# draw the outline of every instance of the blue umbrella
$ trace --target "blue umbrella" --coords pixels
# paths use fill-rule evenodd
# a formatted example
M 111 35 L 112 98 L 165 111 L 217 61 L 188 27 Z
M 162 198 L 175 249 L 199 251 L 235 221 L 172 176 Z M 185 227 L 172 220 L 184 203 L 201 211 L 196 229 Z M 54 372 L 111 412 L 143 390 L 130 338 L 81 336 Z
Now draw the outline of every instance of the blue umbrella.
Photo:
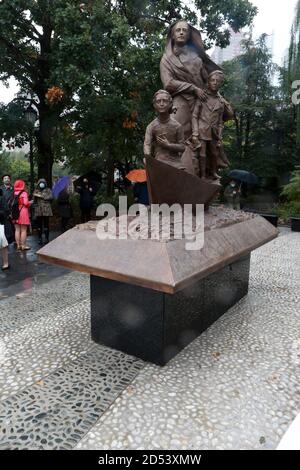
M 244 170 L 234 170 L 229 173 L 229 177 L 236 180 L 250 184 L 252 184 L 254 185 L 258 183 L 258 177 L 254 174 Z
M 70 176 L 63 176 L 56 182 L 52 189 L 52 193 L 54 198 L 57 198 L 60 192 L 63 190 L 69 185 L 70 181 Z

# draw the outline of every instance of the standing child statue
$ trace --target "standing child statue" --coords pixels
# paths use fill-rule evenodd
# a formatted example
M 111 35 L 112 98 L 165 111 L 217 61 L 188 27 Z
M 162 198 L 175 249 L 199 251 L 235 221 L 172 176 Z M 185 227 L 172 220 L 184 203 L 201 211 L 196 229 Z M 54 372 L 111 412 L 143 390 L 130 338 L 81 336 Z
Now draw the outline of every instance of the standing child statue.
M 228 165 L 221 163 L 224 158 L 222 140 L 222 136 L 224 124 L 224 115 L 226 115 L 228 120 L 233 114 L 231 107 L 219 93 L 218 91 L 224 80 L 224 74 L 220 71 L 214 71 L 208 76 L 207 95 L 207 100 L 203 102 L 197 99 L 192 116 L 192 141 L 199 163 L 199 176 L 203 179 L 210 177 L 217 180 L 219 177 L 217 173 L 218 167 Z

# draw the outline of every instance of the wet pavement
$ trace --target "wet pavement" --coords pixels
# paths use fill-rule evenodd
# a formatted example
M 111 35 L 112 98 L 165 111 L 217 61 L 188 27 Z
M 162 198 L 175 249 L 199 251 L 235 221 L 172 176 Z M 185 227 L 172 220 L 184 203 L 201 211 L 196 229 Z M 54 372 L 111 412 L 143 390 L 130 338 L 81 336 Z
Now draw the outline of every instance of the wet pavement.
M 38 248 L 36 240 L 28 239 L 34 250 L 25 254 L 12 252 L 11 257 L 12 271 L 8 274 L 1 273 L 0 290 L 7 293 L 7 297 L 0 300 L 0 450 L 15 449 L 96 449 L 100 450 L 151 449 L 176 450 L 215 449 L 275 449 L 300 410 L 300 234 L 283 229 L 278 238 L 252 253 L 249 294 L 231 309 L 164 367 L 156 366 L 92 342 L 90 332 L 89 275 L 60 269 L 37 262 L 35 252 Z
M 17 251 L 14 245 L 10 245 L 9 250 L 9 259 L 10 269 L 4 272 L 0 270 L 0 299 L 16 295 L 31 290 L 34 285 L 39 285 L 71 272 L 67 269 L 39 262 L 36 252 L 42 247 L 38 243 L 38 236 L 28 236 L 27 243 L 32 249 L 24 252 Z M 59 231 L 50 233 L 50 241 L 60 235 Z

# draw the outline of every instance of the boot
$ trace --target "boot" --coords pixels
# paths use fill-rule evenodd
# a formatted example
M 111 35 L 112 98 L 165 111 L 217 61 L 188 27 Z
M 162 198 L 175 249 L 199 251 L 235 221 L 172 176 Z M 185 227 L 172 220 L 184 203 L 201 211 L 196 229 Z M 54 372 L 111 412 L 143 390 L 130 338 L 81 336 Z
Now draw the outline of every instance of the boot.
M 38 243 L 39 245 L 43 245 L 42 230 L 40 229 L 38 229 L 39 240 Z
M 46 243 L 49 243 L 49 229 L 45 229 L 44 232 Z

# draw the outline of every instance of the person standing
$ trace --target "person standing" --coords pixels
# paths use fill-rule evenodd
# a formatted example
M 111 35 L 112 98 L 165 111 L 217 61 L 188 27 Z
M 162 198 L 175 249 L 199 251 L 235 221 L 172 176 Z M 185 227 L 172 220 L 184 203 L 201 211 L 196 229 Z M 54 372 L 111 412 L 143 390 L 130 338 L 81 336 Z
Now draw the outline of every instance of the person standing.
M 0 188 L 2 190 L 3 196 L 7 205 L 7 206 L 9 210 L 10 201 L 12 200 L 14 191 L 13 187 L 11 184 L 11 176 L 7 174 L 2 176 L 2 180 L 3 184 Z M 10 217 L 8 217 L 5 222 L 5 231 L 7 239 L 9 244 L 14 242 L 15 238 L 14 231 L 14 225 L 13 225 Z
M 22 180 L 17 180 L 14 184 L 14 188 L 13 199 L 10 200 L 10 204 L 11 214 L 12 220 L 15 226 L 15 238 L 18 250 L 28 250 L 31 248 L 26 245 L 27 237 L 27 230 L 30 223 L 29 212 L 29 208 L 31 204 L 28 197 L 28 194 L 25 190 L 25 182 Z
M 5 230 L 5 226 L 7 222 L 9 213 L 9 211 L 5 198 L 3 194 L 3 191 L 0 187 L 0 251 L 2 255 L 2 269 L 3 271 L 9 269 L 8 256 L 8 241 L 6 237 Z
M 10 200 L 13 196 L 13 187 L 11 184 L 11 176 L 7 174 L 2 176 L 2 183 L 3 183 L 0 188 L 1 189 L 2 189 L 3 196 L 8 204 Z
M 138 203 L 138 204 L 142 204 L 147 206 L 150 204 L 149 199 L 148 189 L 147 186 L 147 182 L 136 182 L 134 183 L 133 184 L 133 189 L 134 201 Z
M 39 244 L 43 244 L 43 234 L 44 232 L 46 243 L 50 242 L 49 241 L 49 218 L 53 216 L 51 204 L 53 197 L 51 189 L 47 187 L 47 183 L 45 179 L 40 179 L 37 184 L 35 190 L 33 194 L 34 202 L 34 214 L 37 220 L 38 231 L 39 237 Z
M 64 188 L 59 194 L 57 199 L 58 203 L 58 211 L 61 218 L 61 232 L 64 233 L 67 229 L 70 218 L 74 217 L 73 216 L 73 214 L 72 207 L 70 201 L 69 193 L 67 188 Z
M 226 205 L 232 209 L 236 210 L 240 210 L 240 197 L 241 191 L 239 186 L 236 182 L 235 180 L 231 180 L 230 184 L 225 188 L 224 195 L 226 201 Z
M 87 222 L 92 219 L 91 218 L 91 212 L 93 205 L 94 198 L 96 193 L 86 177 L 85 179 L 84 177 L 82 186 L 76 186 L 75 190 L 80 194 L 80 201 L 81 219 L 81 223 L 83 223 Z

